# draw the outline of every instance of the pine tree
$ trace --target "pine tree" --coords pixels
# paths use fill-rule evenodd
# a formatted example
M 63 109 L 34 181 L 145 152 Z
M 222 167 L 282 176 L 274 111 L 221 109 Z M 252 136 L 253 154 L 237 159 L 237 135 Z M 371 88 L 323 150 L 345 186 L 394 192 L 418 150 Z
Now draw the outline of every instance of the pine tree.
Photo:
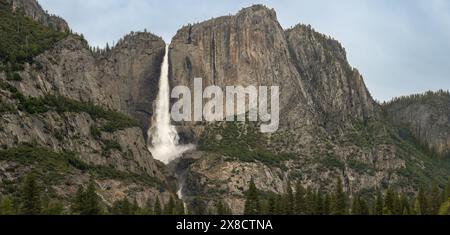
M 203 199 L 199 197 L 195 197 L 191 203 L 191 207 L 189 211 L 194 215 L 207 215 L 208 213 L 206 206 L 206 205 Z
M 292 189 L 291 184 L 289 181 L 287 185 L 287 190 L 285 198 L 284 209 L 286 215 L 293 215 L 294 213 L 294 195 Z
M 145 215 L 152 215 L 154 214 L 153 209 L 153 205 L 150 199 L 147 199 L 147 201 L 144 208 L 143 213 Z
M 96 192 L 95 182 L 91 179 L 86 190 L 84 197 L 84 203 L 83 209 L 80 214 L 83 215 L 97 215 L 101 214 L 101 210 L 99 200 L 99 198 Z
M 442 197 L 439 188 L 437 184 L 433 184 L 433 185 L 430 197 L 430 212 L 433 216 L 434 215 L 438 214 L 440 207 L 442 203 Z
M 26 176 L 26 177 L 24 181 L 21 196 L 22 207 L 21 208 L 21 213 L 27 215 L 36 215 L 40 214 L 42 210 L 41 199 L 40 190 L 38 185 L 36 181 L 35 174 L 31 173 Z
M 232 215 L 231 210 L 226 203 L 224 203 L 221 199 L 218 203 L 217 201 L 216 209 L 217 213 L 215 214 L 220 215 Z
M 267 214 L 270 215 L 276 215 L 276 200 L 275 196 L 270 196 L 268 200 L 267 210 Z
M 71 206 L 71 210 L 73 213 L 80 214 L 84 207 L 84 191 L 82 186 L 80 185 L 78 188 Z
M 48 205 L 43 210 L 43 214 L 46 215 L 63 215 L 64 213 L 64 206 L 62 202 L 58 201 L 50 201 Z
M 429 213 L 429 203 L 427 198 L 422 187 L 419 190 L 416 200 L 417 202 L 417 206 L 416 210 L 419 215 L 428 215 Z
M 304 211 L 306 215 L 314 215 L 315 213 L 315 194 L 310 187 L 306 190 L 305 201 L 305 211 Z
M 11 197 L 11 200 L 12 204 L 13 214 L 17 215 L 20 214 L 21 210 L 22 203 L 21 196 L 21 190 L 17 190 L 16 193 L 15 191 Z
M 332 209 L 332 213 L 335 215 L 343 215 L 347 214 L 346 199 L 346 195 L 344 191 L 343 190 L 343 186 L 341 178 L 338 178 L 335 190 L 336 190 L 334 195 L 333 198 Z
M 360 198 L 359 195 L 355 195 L 353 198 L 352 206 L 351 211 L 352 215 L 362 215 L 361 204 Z
M 174 197 L 170 197 L 169 201 L 164 207 L 164 215 L 174 215 L 175 209 L 175 202 L 173 198 Z
M 324 209 L 323 214 L 326 215 L 330 215 L 331 213 L 331 198 L 329 194 L 327 192 L 325 195 L 324 203 L 324 207 L 323 205 Z
M 6 196 L 7 197 L 3 197 L 0 201 L 0 215 L 13 215 L 14 213 L 13 205 L 12 201 L 10 197 Z
M 445 191 L 446 191 L 445 196 L 445 200 L 448 200 L 450 197 L 450 177 L 447 184 L 447 187 Z
M 375 205 L 374 212 L 375 215 L 381 215 L 383 214 L 384 202 L 383 202 L 384 200 L 383 195 L 379 189 L 377 192 Z
M 131 209 L 131 214 L 133 215 L 137 215 L 140 211 L 141 208 L 140 208 L 138 203 L 136 199 L 137 198 L 134 198 L 133 203 Z
M 444 202 L 446 202 L 448 198 L 447 195 L 446 189 L 444 188 L 445 189 L 441 190 L 440 198 L 441 204 Z
M 175 215 L 185 215 L 186 211 L 185 213 L 185 209 L 184 202 L 181 200 L 177 200 L 176 203 L 176 210 Z
M 134 214 L 132 212 L 132 205 L 127 197 L 125 197 L 122 201 L 122 215 L 130 215 Z
M 133 214 L 132 210 L 132 206 L 127 197 L 124 198 L 124 199 L 116 201 L 113 204 L 113 208 L 112 206 L 111 213 L 114 215 L 131 215 Z
M 318 215 L 323 215 L 324 213 L 324 200 L 322 194 L 320 190 L 318 190 L 315 196 L 315 214 Z
M 284 214 L 284 210 L 283 203 L 282 204 L 283 197 L 281 195 L 277 195 L 275 202 L 275 215 L 282 215 Z
M 402 215 L 411 215 L 411 210 L 410 203 L 407 196 L 403 194 L 401 197 L 402 209 Z
M 49 196 L 46 194 L 44 194 L 42 200 L 42 214 L 45 215 L 62 215 L 64 211 L 64 206 L 61 202 L 53 200 L 51 200 Z
M 254 182 L 253 179 L 250 181 L 249 188 L 246 194 L 247 194 L 245 205 L 245 209 L 244 214 L 247 215 L 259 215 L 260 213 L 260 203 L 258 195 L 258 191 Z
M 161 203 L 158 197 L 156 197 L 155 203 L 153 209 L 154 207 L 154 215 L 160 215 L 162 214 Z
M 217 202 L 216 207 L 216 214 L 219 215 L 224 215 L 224 209 L 225 211 L 223 203 L 221 200 Z
M 441 215 L 450 215 L 450 200 L 448 200 L 442 204 L 439 210 L 438 214 Z
M 305 213 L 305 190 L 301 183 L 298 183 L 296 187 L 295 198 L 295 214 L 300 215 L 301 215 Z
M 41 202 L 42 208 L 41 214 L 45 215 L 49 215 L 45 212 L 47 212 L 50 202 L 50 199 L 48 195 L 47 194 L 43 194 L 41 198 Z
M 401 198 L 398 194 L 398 193 L 394 191 L 394 207 L 393 214 L 398 215 L 402 215 L 403 213 L 403 204 Z
M 395 212 L 394 203 L 395 205 L 395 194 L 392 188 L 389 188 L 386 193 L 384 204 L 383 213 L 383 215 L 393 215 Z
M 360 200 L 361 215 L 370 215 L 370 211 L 369 208 L 367 201 L 363 198 L 360 197 L 359 202 Z
M 410 214 L 413 215 L 421 215 L 420 210 L 420 205 L 418 200 L 416 196 L 412 201 L 411 212 Z

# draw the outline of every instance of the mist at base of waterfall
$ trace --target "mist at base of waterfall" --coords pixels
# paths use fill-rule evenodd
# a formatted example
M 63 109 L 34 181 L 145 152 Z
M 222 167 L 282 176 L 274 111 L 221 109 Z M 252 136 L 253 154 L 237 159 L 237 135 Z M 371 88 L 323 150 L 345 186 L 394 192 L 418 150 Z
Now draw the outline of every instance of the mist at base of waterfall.
M 172 161 L 182 156 L 183 153 L 190 150 L 194 149 L 196 147 L 193 145 L 178 145 L 174 146 L 164 145 L 160 145 L 158 146 L 150 147 L 149 150 L 152 154 L 154 158 L 166 164 L 168 164 Z

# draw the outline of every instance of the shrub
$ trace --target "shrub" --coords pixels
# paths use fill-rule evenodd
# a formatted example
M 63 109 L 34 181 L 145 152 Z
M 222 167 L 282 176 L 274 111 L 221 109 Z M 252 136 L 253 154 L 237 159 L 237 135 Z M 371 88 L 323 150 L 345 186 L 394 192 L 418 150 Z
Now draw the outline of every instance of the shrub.
M 200 150 L 218 153 L 228 156 L 232 160 L 237 160 L 245 162 L 254 162 L 258 161 L 266 165 L 284 168 L 282 163 L 295 158 L 294 154 L 281 154 L 275 153 L 264 146 L 265 140 L 263 135 L 259 132 L 258 125 L 251 123 L 245 126 L 239 126 L 239 123 L 235 122 L 234 123 L 228 122 L 230 123 L 221 123 L 215 126 L 209 126 L 201 138 L 199 145 Z M 216 139 L 217 134 L 221 136 L 221 140 Z
M 102 149 L 103 152 L 102 153 L 103 156 L 107 156 L 110 152 L 111 150 L 115 150 L 122 151 L 122 149 L 119 143 L 115 141 L 105 140 L 102 141 L 104 145 Z
M 7 80 L 10 81 L 22 81 L 22 78 L 19 73 L 15 72 L 8 72 L 7 75 Z

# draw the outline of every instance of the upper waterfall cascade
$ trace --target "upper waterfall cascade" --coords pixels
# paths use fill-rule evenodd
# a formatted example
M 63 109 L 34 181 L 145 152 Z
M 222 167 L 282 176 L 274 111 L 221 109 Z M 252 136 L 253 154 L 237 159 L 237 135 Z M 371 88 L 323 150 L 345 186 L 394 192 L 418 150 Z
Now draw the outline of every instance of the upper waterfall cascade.
M 193 145 L 179 145 L 179 137 L 176 128 L 171 124 L 170 105 L 170 96 L 169 73 L 169 46 L 166 45 L 165 53 L 161 69 L 159 92 L 156 106 L 156 110 L 153 118 L 152 127 L 149 129 L 148 134 L 151 138 L 151 145 L 149 149 L 155 159 L 159 160 L 166 164 L 181 156 L 184 152 L 193 148 Z

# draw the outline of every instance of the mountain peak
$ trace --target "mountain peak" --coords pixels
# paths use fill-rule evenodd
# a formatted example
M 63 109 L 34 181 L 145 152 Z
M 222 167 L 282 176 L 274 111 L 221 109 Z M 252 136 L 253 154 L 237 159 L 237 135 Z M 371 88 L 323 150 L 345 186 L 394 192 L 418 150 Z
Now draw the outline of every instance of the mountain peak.
M 239 11 L 237 15 L 239 16 L 246 15 L 255 15 L 268 16 L 270 19 L 277 20 L 277 17 L 276 12 L 273 8 L 271 9 L 266 6 L 261 4 L 256 4 L 258 5 L 253 5 L 249 7 L 244 8 Z
M 23 11 L 23 14 L 40 23 L 46 26 L 50 27 L 54 27 L 54 29 L 61 32 L 65 32 L 70 29 L 66 21 L 60 17 L 53 15 L 48 14 L 48 12 L 44 10 L 36 0 L 7 0 L 12 6 L 12 11 Z

